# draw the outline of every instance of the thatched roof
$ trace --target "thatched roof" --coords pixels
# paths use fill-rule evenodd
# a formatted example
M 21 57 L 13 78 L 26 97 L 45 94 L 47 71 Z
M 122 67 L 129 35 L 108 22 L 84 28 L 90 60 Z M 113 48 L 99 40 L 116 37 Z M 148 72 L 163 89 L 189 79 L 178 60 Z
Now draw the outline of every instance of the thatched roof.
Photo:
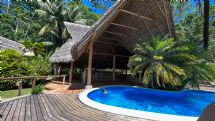
M 23 53 L 23 52 L 22 48 L 25 46 L 19 43 L 8 39 L 0 36 L 0 50 L 12 49 L 17 51 L 21 53 Z
M 88 31 L 90 27 L 88 26 L 81 25 L 73 23 L 65 22 L 65 26 L 66 25 L 68 30 L 72 37 L 72 39 L 67 40 L 67 42 L 62 45 L 59 49 L 55 51 L 55 53 L 51 56 L 50 61 L 54 63 L 60 62 L 64 63 L 68 63 L 69 62 L 74 61 L 71 53 L 71 49 L 75 47 L 73 46 L 76 45 L 87 32 Z
M 76 65 L 80 66 L 87 65 L 87 59 L 88 57 L 87 52 L 89 44 L 92 38 L 94 42 L 93 57 L 93 66 L 106 67 L 111 67 L 113 58 L 111 55 L 116 54 L 114 55 L 119 55 L 116 64 L 119 68 L 123 67 L 127 67 L 128 56 L 131 56 L 133 52 L 133 48 L 134 44 L 147 40 L 151 40 L 152 36 L 160 36 L 161 38 L 167 35 L 167 34 L 174 35 L 174 29 L 170 3 L 169 0 L 124 0 L 120 0 L 115 3 L 100 19 L 100 20 L 95 23 L 86 34 L 81 34 L 83 35 L 76 45 L 73 46 L 70 51 L 71 51 L 72 57 L 71 61 L 75 61 Z M 62 61 L 51 61 L 53 62 L 62 63 Z

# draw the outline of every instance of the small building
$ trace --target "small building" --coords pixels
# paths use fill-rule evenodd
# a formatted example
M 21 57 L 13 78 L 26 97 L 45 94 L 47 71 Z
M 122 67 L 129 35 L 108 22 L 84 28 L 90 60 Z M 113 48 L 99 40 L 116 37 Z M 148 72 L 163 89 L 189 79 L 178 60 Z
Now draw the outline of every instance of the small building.
M 14 41 L 8 39 L 4 37 L 0 36 L 0 51 L 3 50 L 12 49 L 18 51 L 18 52 L 23 54 L 24 53 L 23 50 L 24 45 Z
M 87 78 L 87 85 L 91 85 L 92 81 L 92 70 L 103 69 L 107 68 L 112 69 L 112 80 L 116 80 L 116 69 L 127 69 L 127 65 L 129 57 L 133 55 L 133 46 L 137 43 L 147 40 L 151 40 L 155 36 L 160 36 L 161 38 L 167 35 L 174 36 L 174 26 L 172 17 L 170 1 L 168 0 L 130 0 L 119 0 L 91 27 L 65 22 L 72 37 L 72 39 L 70 39 L 58 50 L 51 56 L 50 61 L 56 65 L 56 72 L 60 73 L 60 65 L 64 63 L 69 63 L 70 67 L 69 82 L 73 81 L 72 80 L 74 67 L 83 68 L 87 67 L 87 73 L 85 74 Z

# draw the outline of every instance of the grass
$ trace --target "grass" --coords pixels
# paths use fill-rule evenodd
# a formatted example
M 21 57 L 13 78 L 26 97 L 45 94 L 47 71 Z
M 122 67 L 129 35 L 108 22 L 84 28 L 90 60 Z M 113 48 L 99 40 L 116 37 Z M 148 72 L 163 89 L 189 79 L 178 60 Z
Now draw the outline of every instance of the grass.
M 2 99 L 3 98 L 10 98 L 18 96 L 18 89 L 14 90 L 10 90 L 2 91 L 1 92 L 0 94 L 2 95 L 0 95 Z M 24 88 L 23 90 L 22 88 L 21 95 L 26 95 L 31 94 L 32 89 L 30 88 Z

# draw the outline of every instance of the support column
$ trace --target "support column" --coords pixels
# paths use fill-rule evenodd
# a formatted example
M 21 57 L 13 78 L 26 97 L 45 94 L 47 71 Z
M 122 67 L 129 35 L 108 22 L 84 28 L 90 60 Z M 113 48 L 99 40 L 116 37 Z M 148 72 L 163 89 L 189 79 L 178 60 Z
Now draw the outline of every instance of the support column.
M 126 82 L 127 80 L 128 73 L 126 68 L 126 70 Z
M 73 79 L 73 76 L 74 64 L 72 61 L 70 65 L 69 80 L 70 85 L 71 84 Z
M 89 47 L 89 54 L 88 61 L 88 65 L 87 72 L 88 70 L 87 79 L 87 87 L 85 88 L 91 88 L 92 87 L 91 83 L 92 85 L 92 63 L 93 49 L 93 39 L 91 39 Z
M 57 74 L 57 72 L 58 68 L 56 62 L 54 65 L 54 76 L 58 75 Z
M 113 59 L 113 83 L 115 83 L 115 70 L 116 70 L 115 66 L 116 56 L 114 54 Z
M 57 75 L 60 75 L 61 73 L 61 65 L 59 64 L 57 64 Z

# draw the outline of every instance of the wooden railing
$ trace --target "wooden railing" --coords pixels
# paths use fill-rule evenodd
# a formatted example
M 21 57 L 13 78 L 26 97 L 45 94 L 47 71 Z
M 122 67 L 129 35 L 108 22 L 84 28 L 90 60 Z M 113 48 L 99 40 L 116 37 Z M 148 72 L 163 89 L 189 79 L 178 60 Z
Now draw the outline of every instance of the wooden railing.
M 18 95 L 21 95 L 22 85 L 23 80 L 28 79 L 32 79 L 32 88 L 34 88 L 36 84 L 36 80 L 39 79 L 54 80 L 52 79 L 58 78 L 62 78 L 63 85 L 65 85 L 65 83 L 66 75 L 60 75 L 56 76 L 31 76 L 17 77 L 0 77 L 0 81 L 3 80 L 18 80 L 18 88 L 19 90 Z

